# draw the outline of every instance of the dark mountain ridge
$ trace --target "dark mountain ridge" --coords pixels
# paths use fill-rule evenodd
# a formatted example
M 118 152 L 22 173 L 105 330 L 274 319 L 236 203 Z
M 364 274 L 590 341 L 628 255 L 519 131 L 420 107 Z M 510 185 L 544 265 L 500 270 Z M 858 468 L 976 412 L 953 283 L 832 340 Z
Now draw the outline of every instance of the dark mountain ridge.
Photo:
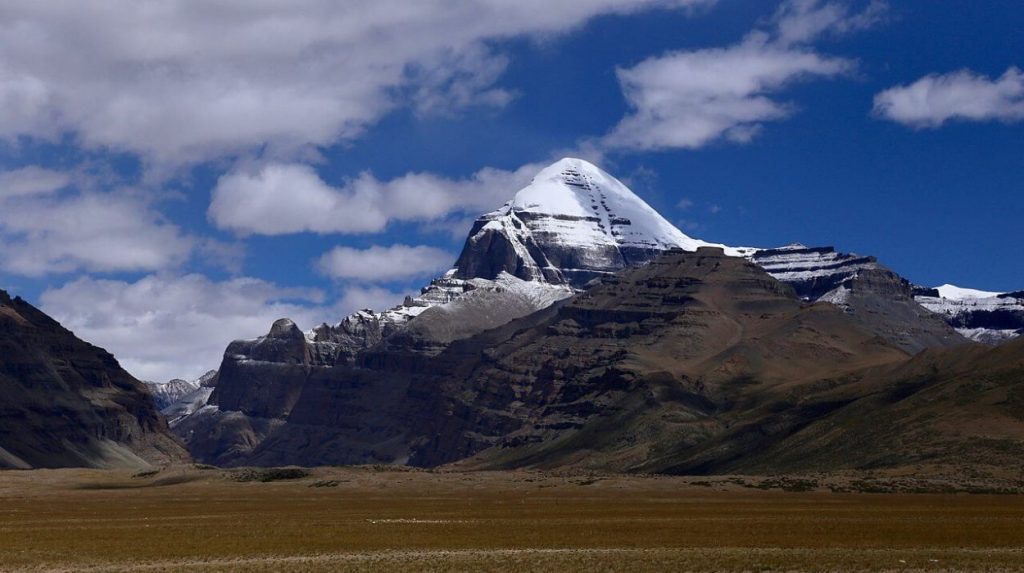
M 188 460 L 188 454 L 170 433 L 144 385 L 123 370 L 112 355 L 77 338 L 58 323 L 20 298 L 12 298 L 5 292 L 0 293 L 0 468 L 111 467 L 132 467 Z
M 256 365 L 271 357 L 275 366 L 261 370 L 265 377 L 232 376 L 228 360 L 212 399 L 218 411 L 187 419 L 175 430 L 188 440 L 193 454 L 206 461 L 230 465 L 394 463 L 429 466 L 458 462 L 475 467 L 569 466 L 621 471 L 669 471 L 680 466 L 674 457 L 728 435 L 730 427 L 767 404 L 777 406 L 800 388 L 825 384 L 869 368 L 904 363 L 910 355 L 896 343 L 879 336 L 836 305 L 803 302 L 791 288 L 744 259 L 725 256 L 721 249 L 703 248 L 696 253 L 673 251 L 647 265 L 605 278 L 578 296 L 482 334 L 455 341 L 438 354 L 424 354 L 406 346 L 379 344 L 360 354 L 352 366 L 315 365 L 308 341 L 293 323 L 281 321 L 247 353 Z M 712 463 L 687 466 L 696 471 L 715 471 Z

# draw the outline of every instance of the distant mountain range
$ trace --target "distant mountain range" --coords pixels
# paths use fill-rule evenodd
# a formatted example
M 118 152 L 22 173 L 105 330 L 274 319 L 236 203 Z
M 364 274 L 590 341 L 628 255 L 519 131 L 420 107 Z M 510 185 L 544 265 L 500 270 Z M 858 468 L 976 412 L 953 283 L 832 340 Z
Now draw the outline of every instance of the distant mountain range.
M 1016 297 L 996 314 L 974 314 L 971 331 L 962 315 L 921 304 L 932 296 L 869 257 L 798 245 L 769 249 L 717 245 L 687 237 L 613 177 L 581 159 L 564 159 L 548 167 L 505 205 L 477 220 L 453 269 L 396 308 L 382 312 L 364 311 L 306 332 L 287 319 L 278 320 L 265 337 L 230 344 L 207 404 L 174 422 L 173 428 L 198 460 L 227 465 L 393 463 L 429 466 L 451 462 L 486 467 L 582 465 L 599 469 L 662 471 L 716 471 L 744 467 L 778 441 L 886 391 L 877 385 L 902 384 L 909 357 L 948 348 L 942 360 L 976 359 L 978 351 L 967 339 L 994 341 L 1014 337 L 1024 326 L 1024 307 Z M 734 435 L 738 423 L 765 430 L 764 423 L 790 429 L 743 452 L 750 437 Z M 818 398 L 841 386 L 856 396 L 830 405 L 817 404 Z M 883 455 L 884 444 L 873 441 L 856 454 L 868 459 Z M 708 450 L 714 443 L 733 452 L 723 457 Z
M 220 367 L 197 380 L 142 384 L 123 371 L 111 355 L 80 340 L 25 302 L 0 293 L 0 409 L 0 467 L 127 466 L 168 463 L 191 458 L 218 465 L 453 464 L 466 468 L 567 467 L 601 470 L 687 473 L 836 471 L 887 468 L 957 468 L 969 462 L 976 471 L 999 471 L 1019 465 L 1024 439 L 1024 295 L 952 287 L 919 288 L 870 257 L 797 244 L 771 249 L 717 245 L 686 236 L 612 176 L 583 160 L 566 158 L 548 167 L 505 205 L 477 219 L 453 268 L 392 310 L 364 310 L 306 331 L 285 317 L 273 324 L 266 336 L 230 343 Z

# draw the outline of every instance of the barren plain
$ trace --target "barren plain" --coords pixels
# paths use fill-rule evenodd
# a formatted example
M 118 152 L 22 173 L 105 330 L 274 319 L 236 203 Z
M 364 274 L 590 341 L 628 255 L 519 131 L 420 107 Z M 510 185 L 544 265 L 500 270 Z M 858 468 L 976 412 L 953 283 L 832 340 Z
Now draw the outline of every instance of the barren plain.
M 7 571 L 557 571 L 649 571 L 884 570 L 893 571 L 1024 570 L 1024 499 L 1015 480 L 959 483 L 888 476 L 777 478 L 738 476 L 699 478 L 522 472 L 430 472 L 371 467 L 345 468 L 224 470 L 183 465 L 150 472 L 79 470 L 41 470 L 0 472 L 0 569 Z

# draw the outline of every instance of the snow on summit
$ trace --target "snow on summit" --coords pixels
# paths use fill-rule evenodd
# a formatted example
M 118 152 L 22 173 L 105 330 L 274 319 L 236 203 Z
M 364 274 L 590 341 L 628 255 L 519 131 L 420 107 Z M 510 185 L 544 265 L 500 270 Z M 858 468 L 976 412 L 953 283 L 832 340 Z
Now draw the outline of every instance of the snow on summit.
M 493 218 L 514 213 L 517 217 L 535 223 L 533 233 L 545 236 L 547 241 L 568 246 L 586 246 L 613 245 L 618 247 L 663 250 L 678 247 L 692 252 L 701 246 L 717 246 L 725 248 L 729 254 L 740 255 L 743 250 L 705 242 L 689 237 L 669 222 L 620 181 L 591 163 L 577 158 L 563 158 L 540 171 L 529 185 L 518 192 L 510 202 L 489 216 Z

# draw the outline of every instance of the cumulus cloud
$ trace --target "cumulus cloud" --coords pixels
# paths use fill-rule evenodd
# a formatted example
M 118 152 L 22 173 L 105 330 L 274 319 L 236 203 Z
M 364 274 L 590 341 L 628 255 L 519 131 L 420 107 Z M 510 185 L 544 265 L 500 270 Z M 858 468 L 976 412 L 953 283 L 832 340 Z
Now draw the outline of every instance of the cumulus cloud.
M 156 4 L 125 0 L 102 2 L 9 2 L 0 7 L 0 137 L 56 139 L 70 133 L 82 146 L 140 154 L 151 163 L 182 164 L 257 149 L 274 156 L 294 155 L 305 146 L 319 146 L 352 139 L 390 110 L 410 104 L 425 114 L 472 105 L 503 106 L 513 95 L 494 85 L 505 68 L 504 54 L 493 51 L 496 43 L 515 37 L 537 37 L 571 31 L 596 16 L 650 9 L 710 5 L 714 0 L 478 0 L 460 2 L 445 0 L 301 0 L 297 2 L 258 2 L 170 0 Z
M 843 33 L 867 27 L 880 20 L 885 3 L 873 2 L 860 11 L 853 11 L 848 3 L 813 0 L 791 0 L 783 3 L 773 19 L 771 30 L 754 30 L 737 44 L 730 47 L 674 52 L 648 59 L 632 67 L 617 69 L 618 79 L 631 112 L 600 141 L 608 149 L 651 150 L 675 148 L 696 149 L 721 140 L 745 144 L 757 135 L 765 122 L 782 120 L 794 112 L 793 104 L 775 99 L 774 95 L 796 82 L 816 78 L 830 78 L 850 72 L 856 65 L 851 60 L 823 55 L 805 45 L 827 33 Z
M 963 70 L 943 75 L 933 74 L 922 78 L 909 85 L 893 87 L 875 95 L 873 112 L 876 116 L 906 125 L 919 128 L 938 128 L 950 120 L 973 121 L 993 121 L 1014 122 L 1024 120 L 1024 73 L 1016 67 L 1010 67 L 1000 78 L 993 79 L 968 70 Z
M 178 227 L 168 222 L 154 209 L 146 197 L 129 189 L 103 191 L 75 188 L 59 192 L 73 183 L 71 175 L 35 167 L 27 167 L 0 174 L 0 268 L 15 274 L 33 276 L 82 270 L 99 272 L 156 270 L 179 265 L 189 258 L 198 242 Z
M 41 308 L 81 337 L 112 352 L 129 372 L 142 379 L 160 381 L 178 377 L 193 378 L 220 364 L 223 352 L 231 340 L 265 335 L 275 319 L 289 317 L 305 330 L 323 322 L 335 323 L 351 311 L 368 306 L 377 308 L 401 302 L 401 294 L 377 288 L 352 288 L 335 303 L 325 304 L 325 294 L 315 289 L 285 288 L 260 279 L 242 278 L 216 282 L 199 274 L 171 277 L 151 275 L 134 282 L 82 278 L 46 292 L 41 296 Z
M 327 233 L 369 233 L 383 231 L 390 221 L 428 222 L 441 220 L 456 212 L 474 213 L 501 205 L 517 190 L 526 185 L 543 165 L 530 163 L 515 170 L 486 168 L 465 179 L 454 180 L 427 173 L 412 173 L 387 181 L 382 181 L 367 172 L 336 186 L 328 185 L 310 165 L 273 163 L 259 167 L 254 171 L 235 171 L 221 177 L 216 185 L 208 212 L 209 217 L 218 227 L 244 235 L 252 234 L 277 235 L 302 232 Z
M 339 246 L 324 254 L 316 263 L 317 269 L 324 275 L 335 279 L 365 282 L 382 282 L 431 275 L 450 267 L 456 257 L 445 250 L 428 246 L 412 246 L 397 244 L 389 246 L 374 246 L 364 249 Z

